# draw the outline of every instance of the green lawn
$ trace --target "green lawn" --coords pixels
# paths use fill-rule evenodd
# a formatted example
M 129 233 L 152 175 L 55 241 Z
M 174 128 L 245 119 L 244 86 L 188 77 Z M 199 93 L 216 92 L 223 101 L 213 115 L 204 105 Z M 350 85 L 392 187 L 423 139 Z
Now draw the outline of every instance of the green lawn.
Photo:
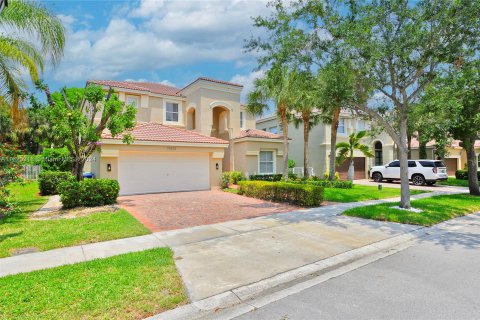
M 392 198 L 400 196 L 400 188 L 386 188 L 384 186 L 382 190 L 380 190 L 375 186 L 353 185 L 353 189 L 327 188 L 324 189 L 324 201 L 341 202 L 355 202 L 371 200 L 375 200 L 387 198 Z M 410 190 L 410 194 L 413 195 L 426 192 L 425 191 L 415 190 Z
M 42 251 L 63 247 L 142 235 L 150 233 L 146 228 L 125 210 L 108 213 L 95 213 L 87 216 L 70 219 L 44 220 L 28 220 L 28 216 L 43 205 L 48 199 L 38 195 L 38 185 L 32 182 L 24 185 L 16 184 L 9 185 L 12 194 L 19 203 L 20 213 L 0 219 L 0 257 L 10 256 L 15 249 L 28 248 L 36 248 Z
M 355 202 L 371 200 L 375 200 L 387 198 L 392 198 L 400 196 L 400 188 L 383 188 L 382 190 L 378 190 L 378 188 L 373 186 L 354 185 L 352 189 L 328 188 L 324 188 L 324 200 L 334 202 Z M 237 194 L 239 189 L 227 188 L 223 191 Z M 414 190 L 410 190 L 410 194 L 413 195 L 423 193 L 427 191 Z
M 388 203 L 361 207 L 350 209 L 344 212 L 344 215 L 352 216 L 383 221 L 388 221 L 409 224 L 429 226 L 460 216 L 475 212 L 480 211 L 480 197 L 463 194 L 458 195 L 445 195 L 411 201 L 412 207 L 423 210 L 422 214 L 403 210 L 393 209 L 390 207 L 399 205 L 399 203 Z
M 187 297 L 180 277 L 175 266 L 171 250 L 167 248 L 160 248 L 140 252 L 132 253 L 70 265 L 0 278 L 0 319 L 141 319 L 178 306 L 187 302 Z
M 463 180 L 457 179 L 454 177 L 449 177 L 448 180 L 444 181 L 438 181 L 437 184 L 440 185 L 457 186 L 464 187 L 468 187 L 468 180 Z

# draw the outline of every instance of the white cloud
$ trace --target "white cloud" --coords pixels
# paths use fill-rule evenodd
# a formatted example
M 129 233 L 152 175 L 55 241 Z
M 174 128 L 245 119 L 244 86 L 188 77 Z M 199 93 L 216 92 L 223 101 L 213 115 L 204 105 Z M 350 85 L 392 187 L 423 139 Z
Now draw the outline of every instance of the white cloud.
M 195 63 L 201 61 L 234 61 L 238 67 L 244 65 L 253 58 L 243 52 L 244 39 L 249 38 L 252 33 L 252 17 L 266 12 L 266 0 L 190 1 L 175 1 L 143 0 L 135 7 L 122 6 L 122 15 L 118 14 L 108 22 L 107 26 L 98 30 L 90 29 L 73 16 L 59 15 L 70 31 L 76 23 L 77 31 L 69 33 L 63 61 L 52 73 L 55 80 L 66 84 L 77 81 L 96 78 L 108 79 L 120 77 L 124 73 L 135 71 L 150 73 L 164 68 Z
M 246 75 L 242 75 L 238 74 L 234 76 L 230 79 L 230 83 L 231 82 L 243 85 L 243 90 L 241 94 L 241 101 L 244 102 L 246 101 L 246 98 L 249 92 L 253 90 L 253 87 L 255 79 L 260 78 L 264 75 L 264 71 L 260 70 L 261 71 L 255 71 L 250 73 Z

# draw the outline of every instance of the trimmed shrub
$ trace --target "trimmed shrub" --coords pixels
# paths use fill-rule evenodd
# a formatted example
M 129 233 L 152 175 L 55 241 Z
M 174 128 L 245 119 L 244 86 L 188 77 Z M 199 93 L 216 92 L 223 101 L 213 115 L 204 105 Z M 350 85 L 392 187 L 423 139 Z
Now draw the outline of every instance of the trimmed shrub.
M 457 170 L 455 173 L 455 175 L 456 179 L 463 180 L 468 180 L 468 170 Z M 480 181 L 480 171 L 477 171 L 477 176 Z
M 324 178 L 325 180 L 329 180 L 329 173 L 328 171 L 324 173 Z M 335 180 L 339 180 L 340 178 L 339 172 L 335 172 L 335 176 L 334 178 Z
M 41 164 L 42 170 L 49 171 L 70 171 L 72 168 L 72 160 L 70 154 L 66 148 L 48 148 L 43 150 L 42 154 L 42 158 Z
M 77 207 L 82 206 L 82 195 L 80 182 L 79 182 L 74 179 L 71 181 L 65 181 L 61 183 L 58 187 L 58 189 L 63 207 L 64 209 L 68 209 Z
M 220 180 L 221 188 L 226 189 L 224 188 L 228 188 L 229 184 L 238 184 L 239 181 L 245 180 L 245 177 L 241 171 L 227 171 L 222 173 Z
M 300 183 L 307 184 L 324 187 L 329 188 L 350 189 L 353 187 L 353 182 L 348 180 L 337 180 L 333 181 L 325 180 L 305 180 L 307 181 L 303 181 L 293 182 L 296 183 Z
M 240 194 L 250 197 L 278 202 L 285 202 L 296 205 L 308 207 L 319 206 L 323 200 L 323 187 L 306 184 L 291 183 L 283 182 L 253 181 L 241 181 L 239 184 L 239 194 Z
M 118 181 L 110 179 L 86 179 L 80 182 L 74 181 L 68 181 L 61 184 L 59 188 L 62 204 L 65 209 L 83 206 L 90 207 L 107 205 L 116 203 L 116 200 L 119 194 L 119 186 Z
M 283 176 L 282 174 L 267 174 L 263 175 L 260 174 L 256 175 L 251 175 L 249 176 L 249 180 L 256 181 L 270 181 L 272 182 L 281 181 Z
M 51 195 L 58 194 L 58 188 L 61 183 L 68 181 L 75 181 L 75 177 L 69 172 L 42 171 L 39 175 L 38 179 L 40 192 L 43 195 Z
M 221 174 L 220 181 L 220 187 L 223 189 L 225 189 L 229 187 L 230 181 L 230 173 L 228 172 L 224 172 Z
M 241 171 L 231 171 L 230 174 L 230 182 L 233 184 L 238 184 L 239 181 L 241 181 L 245 180 L 245 177 Z

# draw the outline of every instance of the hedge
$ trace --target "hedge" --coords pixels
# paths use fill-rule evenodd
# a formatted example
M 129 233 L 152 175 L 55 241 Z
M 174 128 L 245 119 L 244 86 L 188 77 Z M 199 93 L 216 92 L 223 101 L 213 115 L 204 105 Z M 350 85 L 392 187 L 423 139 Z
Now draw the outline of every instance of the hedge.
M 308 207 L 319 206 L 323 200 L 323 187 L 307 184 L 303 184 L 283 182 L 253 181 L 239 181 L 239 194 L 250 197 L 278 202 L 285 202 L 296 205 Z
M 69 181 L 62 183 L 59 187 L 60 195 L 63 206 L 65 209 L 83 206 L 90 207 L 107 205 L 116 203 L 119 193 L 119 186 L 118 181 L 110 179 L 86 179 L 80 182 L 74 181 Z
M 308 184 L 316 186 L 319 186 L 327 188 L 328 188 L 351 189 L 353 186 L 353 182 L 349 180 L 337 180 L 333 181 L 327 180 L 308 180 L 304 181 L 296 181 L 293 183 L 299 183 Z
M 249 180 L 256 181 L 273 181 L 273 182 L 277 181 L 281 181 L 283 176 L 282 174 L 266 174 L 264 175 L 258 174 L 256 175 L 251 175 L 249 176 Z
M 224 188 L 228 188 L 229 183 L 230 184 L 238 184 L 239 181 L 245 180 L 245 177 L 241 171 L 226 171 L 222 173 L 221 178 L 221 187 Z
M 58 194 L 58 188 L 61 183 L 65 182 L 70 181 L 70 182 L 75 181 L 75 177 L 69 172 L 47 171 L 42 171 L 39 175 L 38 179 L 40 192 L 43 195 L 51 195 Z
M 468 170 L 457 170 L 455 173 L 455 175 L 456 179 L 463 180 L 468 180 Z M 477 171 L 477 176 L 480 181 L 480 171 Z
M 42 155 L 43 158 L 41 164 L 42 170 L 49 171 L 70 171 L 72 168 L 72 161 L 71 156 L 69 152 L 66 148 L 48 148 L 43 150 Z

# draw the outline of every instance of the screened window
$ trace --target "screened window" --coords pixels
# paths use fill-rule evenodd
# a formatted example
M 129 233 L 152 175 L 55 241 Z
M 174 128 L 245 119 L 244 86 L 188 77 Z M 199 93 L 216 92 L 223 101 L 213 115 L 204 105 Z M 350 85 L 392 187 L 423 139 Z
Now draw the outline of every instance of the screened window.
M 136 108 L 138 108 L 138 97 L 134 96 L 127 96 L 126 99 L 126 105 L 132 105 Z
M 376 166 L 380 166 L 383 165 L 383 154 L 382 143 L 378 141 L 375 144 L 375 164 Z
M 166 121 L 177 122 L 179 121 L 179 107 L 178 103 L 174 103 L 168 102 L 166 104 Z
M 264 174 L 270 174 L 274 173 L 274 162 L 273 151 L 260 151 L 259 158 L 260 156 L 259 163 L 259 173 Z
M 338 123 L 337 133 L 339 133 L 344 134 L 345 132 L 345 123 L 343 118 L 339 119 L 339 125 Z

